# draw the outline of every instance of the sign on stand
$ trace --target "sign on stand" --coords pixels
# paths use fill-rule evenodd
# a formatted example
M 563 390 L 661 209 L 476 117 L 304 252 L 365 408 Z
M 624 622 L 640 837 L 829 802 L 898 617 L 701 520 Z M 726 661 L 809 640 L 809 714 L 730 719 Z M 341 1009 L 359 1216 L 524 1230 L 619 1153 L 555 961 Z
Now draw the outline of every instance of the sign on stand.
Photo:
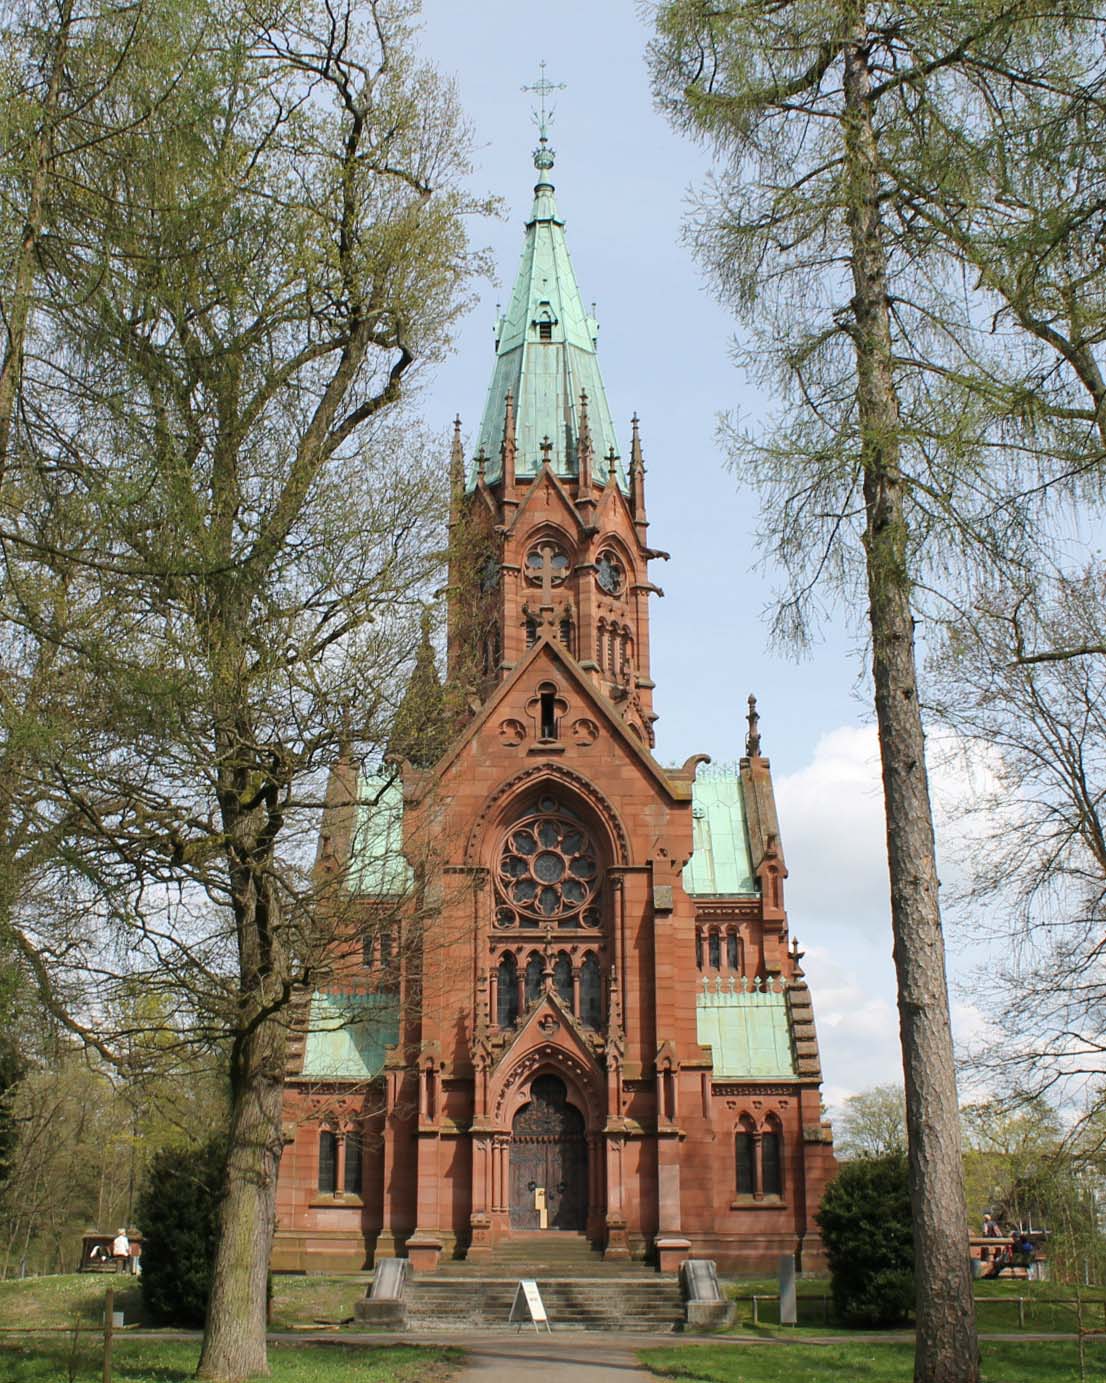
M 521 1331 L 527 1315 L 533 1323 L 536 1332 L 540 1334 L 540 1325 L 544 1323 L 547 1332 L 551 1333 L 551 1328 L 536 1280 L 523 1279 L 519 1280 L 509 1318 L 509 1323 L 515 1322 L 517 1331 Z

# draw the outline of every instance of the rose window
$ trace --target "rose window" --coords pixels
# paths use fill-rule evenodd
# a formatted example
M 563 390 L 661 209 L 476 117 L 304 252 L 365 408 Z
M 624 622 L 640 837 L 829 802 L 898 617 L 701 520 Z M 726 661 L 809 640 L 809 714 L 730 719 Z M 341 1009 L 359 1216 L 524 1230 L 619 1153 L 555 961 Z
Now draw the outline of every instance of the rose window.
M 601 590 L 612 596 L 617 596 L 622 593 L 625 580 L 625 572 L 622 564 L 612 552 L 604 551 L 599 558 L 596 567 L 596 580 Z
M 495 921 L 499 927 L 535 927 L 544 922 L 555 922 L 559 927 L 599 926 L 599 914 L 594 902 L 599 880 L 598 855 L 594 844 L 584 827 L 554 799 L 546 797 L 538 803 L 537 810 L 514 825 L 503 840 L 498 868 L 498 888 L 500 899 Z

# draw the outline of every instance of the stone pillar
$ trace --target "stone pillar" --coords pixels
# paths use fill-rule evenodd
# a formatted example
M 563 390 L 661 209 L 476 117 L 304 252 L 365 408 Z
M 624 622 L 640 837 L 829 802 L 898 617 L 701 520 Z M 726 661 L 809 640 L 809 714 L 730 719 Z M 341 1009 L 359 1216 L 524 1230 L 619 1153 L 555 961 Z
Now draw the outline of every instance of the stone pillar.
M 490 1133 L 474 1131 L 472 1147 L 472 1212 L 470 1216 L 471 1239 L 466 1258 L 473 1261 L 486 1261 L 491 1258 L 492 1242 L 492 1217 L 490 1211 L 494 1204 L 493 1185 L 494 1156 L 495 1152 L 493 1138 Z
M 607 1242 L 604 1252 L 604 1260 L 623 1261 L 630 1259 L 627 1222 L 623 1196 L 623 1170 L 622 1163 L 625 1139 L 621 1130 L 607 1134 L 606 1148 L 607 1190 L 607 1209 L 606 1218 Z

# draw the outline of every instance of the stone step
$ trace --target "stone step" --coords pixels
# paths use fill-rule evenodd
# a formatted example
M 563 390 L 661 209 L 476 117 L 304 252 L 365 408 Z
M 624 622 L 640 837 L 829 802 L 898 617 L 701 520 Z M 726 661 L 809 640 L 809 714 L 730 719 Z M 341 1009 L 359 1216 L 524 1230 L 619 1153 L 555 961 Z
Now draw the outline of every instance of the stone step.
M 685 1316 L 677 1280 L 653 1275 L 651 1279 L 624 1278 L 605 1281 L 547 1278 L 538 1285 L 552 1325 L 564 1328 L 666 1332 L 681 1327 Z M 488 1328 L 506 1326 L 517 1288 L 516 1278 L 452 1280 L 420 1276 L 409 1283 L 405 1299 L 408 1327 L 423 1330 L 447 1330 L 465 1326 Z

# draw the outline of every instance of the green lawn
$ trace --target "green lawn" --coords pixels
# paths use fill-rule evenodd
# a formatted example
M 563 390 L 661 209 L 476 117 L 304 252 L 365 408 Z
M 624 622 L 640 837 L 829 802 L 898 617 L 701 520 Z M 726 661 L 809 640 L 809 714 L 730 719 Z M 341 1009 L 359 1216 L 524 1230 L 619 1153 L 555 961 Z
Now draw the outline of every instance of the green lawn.
M 358 1347 L 304 1344 L 296 1346 L 269 1346 L 270 1383 L 441 1383 L 457 1371 L 464 1357 L 458 1349 L 398 1345 Z M 102 1383 L 102 1355 L 90 1333 L 74 1338 L 63 1337 L 25 1342 L 0 1341 L 0 1377 L 7 1383 Z M 113 1378 L 116 1383 L 185 1383 L 193 1378 L 199 1354 L 199 1343 L 116 1339 L 113 1351 Z
M 71 1327 L 76 1320 L 87 1326 L 102 1322 L 106 1287 L 111 1286 L 115 1289 L 115 1311 L 123 1311 L 126 1324 L 145 1324 L 139 1283 L 126 1275 L 91 1274 L 69 1274 L 0 1282 L 0 1328 Z M 365 1295 L 368 1283 L 362 1278 L 345 1276 L 304 1276 L 278 1275 L 273 1278 L 272 1328 L 277 1330 L 339 1322 L 352 1317 L 354 1303 Z
M 911 1383 L 913 1375 L 913 1345 L 837 1340 L 830 1344 L 676 1346 L 639 1350 L 639 1359 L 646 1370 L 660 1378 L 699 1381 L 703 1383 L 870 1383 Z M 1075 1342 L 1050 1342 L 1046 1344 L 986 1343 L 982 1350 L 984 1383 L 1079 1383 L 1078 1349 Z M 1101 1378 L 1106 1361 L 1106 1345 L 1100 1342 L 1087 1344 L 1088 1377 Z
M 1099 1287 L 1077 1289 L 1066 1285 L 998 1279 L 972 1283 L 976 1302 L 977 1325 L 982 1332 L 1061 1332 L 1074 1332 L 1078 1326 L 1073 1302 L 1077 1291 L 1083 1300 L 1084 1327 L 1100 1329 L 1106 1327 L 1106 1289 Z M 837 1327 L 823 1299 L 829 1295 L 828 1279 L 818 1278 L 798 1281 L 798 1333 L 852 1333 Z M 733 1329 L 744 1334 L 753 1329 L 751 1295 L 775 1295 L 779 1285 L 770 1279 L 744 1280 L 729 1284 L 729 1295 L 737 1297 L 737 1316 Z M 757 1310 L 762 1332 L 778 1334 L 778 1302 L 762 1301 Z M 1018 1297 L 1023 1303 L 1019 1316 Z

